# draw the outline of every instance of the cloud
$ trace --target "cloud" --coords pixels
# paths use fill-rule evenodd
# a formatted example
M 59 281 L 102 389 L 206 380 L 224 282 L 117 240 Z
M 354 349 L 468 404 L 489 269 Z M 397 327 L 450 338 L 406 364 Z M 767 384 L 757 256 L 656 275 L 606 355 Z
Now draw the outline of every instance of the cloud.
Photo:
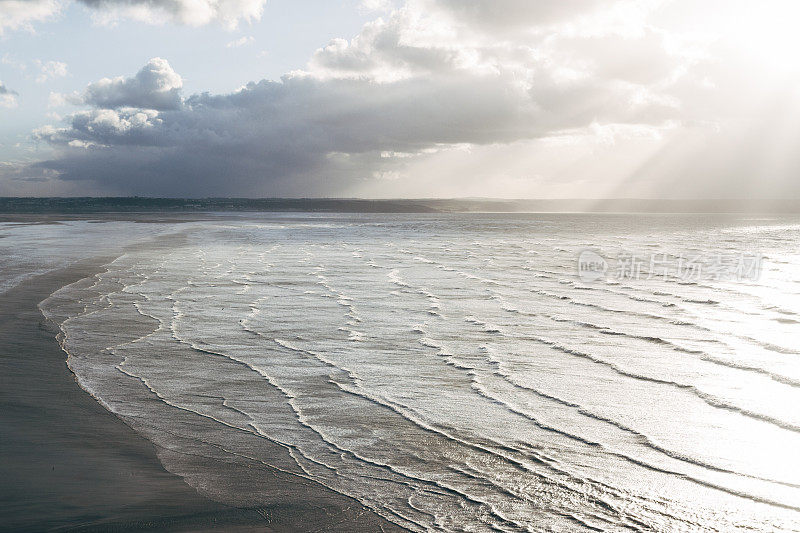
M 60 11 L 62 3 L 57 0 L 0 0 L 0 36 L 7 30 L 23 29 L 32 30 L 32 23 L 45 20 Z
M 229 28 L 236 28 L 240 21 L 250 22 L 261 18 L 266 0 L 78 0 L 95 11 L 97 19 L 101 22 L 112 23 L 120 19 L 130 19 L 157 24 L 166 21 L 193 26 L 201 26 L 215 21 Z
M 434 16 L 446 18 L 456 23 L 478 31 L 495 35 L 499 32 L 503 33 L 522 30 L 526 32 L 534 32 L 544 27 L 568 20 L 573 21 L 590 15 L 601 6 L 610 7 L 611 3 L 598 0 L 539 0 L 535 1 L 525 0 L 419 0 L 419 11 L 424 10 Z
M 200 26 L 215 22 L 229 28 L 236 28 L 240 22 L 252 22 L 261 18 L 266 0 L 76 0 L 92 10 L 93 15 L 98 22 L 111 24 L 123 19 L 130 19 L 153 24 L 168 22 L 193 26 Z M 68 4 L 69 0 L 0 0 L 0 36 L 6 30 L 24 29 L 32 31 L 34 23 L 45 21 L 60 12 L 64 6 Z
M 393 0 L 362 0 L 360 6 L 363 11 L 368 12 L 387 12 L 394 8 L 395 4 Z
M 526 1 L 502 0 L 410 0 L 387 15 L 368 23 L 352 40 L 336 39 L 315 52 L 304 69 L 289 73 L 277 81 L 252 82 L 234 93 L 181 95 L 182 79 L 164 59 L 154 58 L 135 76 L 101 80 L 88 86 L 81 100 L 88 107 L 65 118 L 64 124 L 38 129 L 33 136 L 54 148 L 53 156 L 37 165 L 56 173 L 61 180 L 125 194 L 293 196 L 379 194 L 390 190 L 392 195 L 502 194 L 505 190 L 524 196 L 661 194 L 726 193 L 760 168 L 771 168 L 770 183 L 797 191 L 800 186 L 786 179 L 800 169 L 792 144 L 777 145 L 771 127 L 785 121 L 784 130 L 793 128 L 789 115 L 760 108 L 765 102 L 788 109 L 793 99 L 771 97 L 769 79 L 759 67 L 743 68 L 736 44 L 675 27 L 659 2 L 619 0 L 603 7 L 593 0 Z M 743 155 L 751 164 L 726 165 L 731 150 Z M 781 164 L 757 165 L 768 153 Z M 699 8 L 687 1 L 687 14 Z
M 36 79 L 36 83 L 41 83 L 60 77 L 65 77 L 68 73 L 68 67 L 66 63 L 57 61 L 49 61 L 43 62 L 39 60 L 34 61 L 40 72 Z
M 51 91 L 48 97 L 48 108 L 61 107 L 68 103 L 66 95 L 56 92 Z
M 17 99 L 18 93 L 9 89 L 0 81 L 0 107 L 12 108 L 17 106 Z
M 251 36 L 244 36 L 240 38 L 229 42 L 226 45 L 227 48 L 236 48 L 244 46 L 252 43 L 256 40 Z
M 0 58 L 0 64 L 9 66 L 16 69 L 20 71 L 25 71 L 27 68 L 26 62 L 18 61 L 9 53 L 4 53 Z
M 185 195 L 188 183 L 193 194 L 276 194 L 299 195 L 311 189 L 317 194 L 335 194 L 362 176 L 397 176 L 392 161 L 382 156 L 384 152 L 418 154 L 442 145 L 503 143 L 544 136 L 554 131 L 588 125 L 592 120 L 660 122 L 670 110 L 657 101 L 633 102 L 636 91 L 617 84 L 590 80 L 563 84 L 556 79 L 536 88 L 516 78 L 514 69 L 498 72 L 461 68 L 451 57 L 433 59 L 416 54 L 399 54 L 425 72 L 425 76 L 407 76 L 388 82 L 377 83 L 369 77 L 317 75 L 310 71 L 294 73 L 277 82 L 260 81 L 228 95 L 192 95 L 180 103 L 177 93 L 170 106 L 157 107 L 151 102 L 115 96 L 140 92 L 127 90 L 132 78 L 106 81 L 90 86 L 85 101 L 97 108 L 73 114 L 66 127 L 41 130 L 35 135 L 59 148 L 61 156 L 44 164 L 69 180 L 97 180 L 140 194 Z M 583 109 L 587 93 L 598 99 L 598 105 Z M 116 97 L 104 97 L 106 89 Z M 134 107 L 162 110 L 149 112 Z M 540 75 L 551 75 L 547 68 Z
M 182 78 L 172 69 L 167 60 L 160 58 L 152 58 L 135 76 L 128 78 L 121 77 L 111 78 L 104 78 L 88 86 L 83 95 L 83 102 L 96 107 L 108 109 L 126 107 L 132 107 L 159 110 L 175 109 L 181 106 L 180 92 L 183 84 Z

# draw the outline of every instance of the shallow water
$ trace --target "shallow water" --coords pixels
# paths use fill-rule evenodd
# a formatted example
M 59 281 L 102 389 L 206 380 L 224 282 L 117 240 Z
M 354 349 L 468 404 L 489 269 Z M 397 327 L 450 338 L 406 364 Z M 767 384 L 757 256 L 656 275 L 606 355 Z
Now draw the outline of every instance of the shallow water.
M 390 520 L 413 530 L 500 531 L 800 529 L 800 334 L 800 253 L 800 222 L 798 218 L 616 215 L 293 215 L 228 218 L 149 229 L 182 234 L 165 244 L 130 248 L 101 274 L 60 290 L 41 307 L 61 325 L 70 366 L 86 390 L 162 449 L 164 465 L 202 492 L 225 502 L 250 505 L 266 499 L 253 481 L 279 468 L 309 478 L 359 500 Z M 758 279 L 654 275 L 645 259 L 641 275 L 587 281 L 578 276 L 577 257 L 588 248 L 609 259 L 627 254 L 650 257 L 765 255 Z M 261 438 L 286 446 L 294 462 L 281 465 L 258 452 Z M 246 459 L 264 466 L 249 480 L 231 480 L 229 464 Z M 189 412 L 217 421 L 212 430 L 185 422 Z

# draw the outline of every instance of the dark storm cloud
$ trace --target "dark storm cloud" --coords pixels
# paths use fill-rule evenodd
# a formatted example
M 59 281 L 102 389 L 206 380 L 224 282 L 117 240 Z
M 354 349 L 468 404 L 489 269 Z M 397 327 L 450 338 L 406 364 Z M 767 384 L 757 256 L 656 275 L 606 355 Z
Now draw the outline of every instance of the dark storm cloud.
M 657 140 L 662 132 L 692 122 L 712 124 L 724 119 L 742 99 L 730 99 L 731 91 L 710 90 L 721 85 L 726 71 L 703 67 L 715 59 L 690 40 L 676 38 L 652 24 L 638 2 L 619 1 L 612 10 L 600 10 L 595 0 L 529 2 L 513 0 L 410 0 L 387 16 L 369 23 L 354 40 L 335 39 L 314 53 L 305 69 L 287 74 L 279 81 L 259 81 L 230 94 L 181 94 L 182 80 L 165 59 L 153 58 L 133 77 L 106 78 L 89 85 L 80 98 L 87 108 L 66 118 L 63 126 L 37 129 L 33 137 L 54 147 L 53 156 L 37 165 L 57 173 L 61 180 L 125 194 L 188 195 L 334 195 L 354 190 L 366 182 L 403 181 L 403 169 L 412 165 L 418 175 L 435 154 L 479 147 L 484 155 L 499 147 L 550 137 L 562 146 L 600 136 L 603 150 L 614 150 L 616 131 Z M 594 150 L 591 139 L 582 152 Z M 96 7 L 116 2 L 93 2 Z
M 307 75 L 286 76 L 282 81 L 252 83 L 234 93 L 222 95 L 194 94 L 181 103 L 177 97 L 159 112 L 122 106 L 126 104 L 154 108 L 153 91 L 139 89 L 161 85 L 140 83 L 136 77 L 90 87 L 86 100 L 98 107 L 72 115 L 66 128 L 47 128 L 37 132 L 37 137 L 61 148 L 58 158 L 42 164 L 59 172 L 64 180 L 90 180 L 140 193 L 167 194 L 227 194 L 230 190 L 248 194 L 301 194 L 312 186 L 315 193 L 333 193 L 354 179 L 370 175 L 381 162 L 380 154 L 385 151 L 415 153 L 438 145 L 502 143 L 544 135 L 553 130 L 580 126 L 604 116 L 635 121 L 660 120 L 665 111 L 658 105 L 631 106 L 623 100 L 618 106 L 612 102 L 620 87 L 595 81 L 572 85 L 567 91 L 543 83 L 534 90 L 517 84 L 513 76 L 449 69 L 440 74 L 379 84 L 369 79 L 321 79 Z M 583 103 L 589 94 L 604 101 L 587 112 Z M 172 73 L 165 61 L 160 71 Z M 151 72 L 152 62 L 141 72 Z
M 85 180 L 133 193 L 222 195 L 231 194 L 335 194 L 360 181 L 392 174 L 400 160 L 452 146 L 504 144 L 601 123 L 659 124 L 675 115 L 675 102 L 648 87 L 658 81 L 658 71 L 639 81 L 609 70 L 600 60 L 587 63 L 585 55 L 602 46 L 624 51 L 624 46 L 595 35 L 589 45 L 577 35 L 563 41 L 563 50 L 536 37 L 531 42 L 514 35 L 521 20 L 531 29 L 594 10 L 596 2 L 585 0 L 534 3 L 505 0 L 499 13 L 493 3 L 474 0 L 458 4 L 444 0 L 412 0 L 388 17 L 368 24 L 353 41 L 335 40 L 314 54 L 306 70 L 285 75 L 281 81 L 254 82 L 229 95 L 195 94 L 180 100 L 181 79 L 164 59 L 153 59 L 134 77 L 102 80 L 87 87 L 82 100 L 93 108 L 69 116 L 66 127 L 41 129 L 34 135 L 56 147 L 56 156 L 41 165 L 59 172 L 63 180 Z M 642 55 L 628 50 L 624 57 L 635 63 L 660 45 L 658 39 L 645 35 Z M 492 32 L 503 39 L 485 39 Z

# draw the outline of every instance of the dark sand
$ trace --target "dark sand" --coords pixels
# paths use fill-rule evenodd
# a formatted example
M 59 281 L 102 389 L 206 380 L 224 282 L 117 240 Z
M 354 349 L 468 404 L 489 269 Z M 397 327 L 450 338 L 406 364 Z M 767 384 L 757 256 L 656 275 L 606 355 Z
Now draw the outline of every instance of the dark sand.
M 397 531 L 401 530 L 354 501 L 313 482 L 294 482 L 286 478 L 275 478 L 276 493 L 298 495 L 257 509 L 235 508 L 207 499 L 160 465 L 154 446 L 80 389 L 65 363 L 66 356 L 55 340 L 57 329 L 45 321 L 36 305 L 58 288 L 94 273 L 99 265 L 89 262 L 34 278 L 0 296 L 0 531 L 208 531 Z

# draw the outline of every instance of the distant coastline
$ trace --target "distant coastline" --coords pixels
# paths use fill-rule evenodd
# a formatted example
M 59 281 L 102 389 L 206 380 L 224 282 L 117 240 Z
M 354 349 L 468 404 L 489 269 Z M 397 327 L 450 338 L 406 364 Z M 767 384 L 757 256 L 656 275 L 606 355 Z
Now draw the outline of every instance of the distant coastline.
M 345 198 L 201 198 L 99 197 L 0 197 L 0 215 L 55 214 L 146 213 L 269 212 L 392 213 L 502 212 L 601 213 L 783 213 L 800 213 L 800 200 L 796 199 L 695 199 L 691 200 L 659 199 L 494 199 L 477 198 L 457 199 L 369 199 Z

